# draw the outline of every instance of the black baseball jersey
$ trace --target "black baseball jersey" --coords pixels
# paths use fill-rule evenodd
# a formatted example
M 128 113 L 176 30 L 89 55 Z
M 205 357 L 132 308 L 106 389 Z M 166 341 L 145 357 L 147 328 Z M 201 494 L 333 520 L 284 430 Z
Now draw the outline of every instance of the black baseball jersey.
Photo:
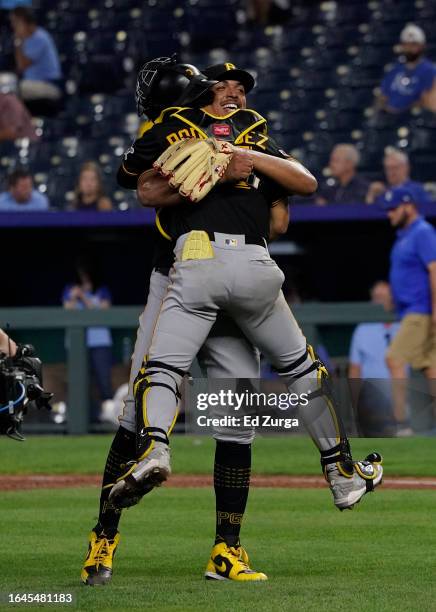
M 165 110 L 150 129 L 143 134 L 126 152 L 117 176 L 120 186 L 136 190 L 138 176 L 150 167 L 161 153 L 172 144 L 186 138 L 207 138 L 212 136 L 220 140 L 226 140 L 236 145 L 260 151 L 278 157 L 287 157 L 267 133 L 266 120 L 255 111 L 247 109 L 239 109 L 224 117 L 214 116 L 200 109 L 178 108 L 171 108 Z M 179 236 L 192 230 L 200 230 L 268 237 L 271 204 L 285 195 L 282 189 L 275 183 L 264 176 L 252 176 L 249 181 L 216 185 L 203 200 L 195 204 L 186 203 L 166 209 L 161 213 L 165 218 L 164 234 L 174 240 Z

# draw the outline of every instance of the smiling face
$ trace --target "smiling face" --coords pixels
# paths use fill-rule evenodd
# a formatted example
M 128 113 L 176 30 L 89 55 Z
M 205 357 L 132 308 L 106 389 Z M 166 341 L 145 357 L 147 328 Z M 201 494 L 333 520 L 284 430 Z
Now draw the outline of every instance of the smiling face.
M 218 116 L 225 116 L 238 109 L 246 109 L 246 98 L 244 86 L 239 81 L 227 80 L 223 80 L 212 86 L 211 90 L 214 95 L 214 99 L 212 103 L 204 107 L 204 109 L 211 114 Z

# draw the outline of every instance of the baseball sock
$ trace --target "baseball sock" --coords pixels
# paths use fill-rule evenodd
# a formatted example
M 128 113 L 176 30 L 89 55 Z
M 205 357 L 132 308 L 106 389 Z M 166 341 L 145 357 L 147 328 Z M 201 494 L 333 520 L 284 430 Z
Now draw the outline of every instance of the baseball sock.
M 103 530 L 108 538 L 112 538 L 116 533 L 121 516 L 121 510 L 115 508 L 109 503 L 108 498 L 111 491 L 111 486 L 106 486 L 114 483 L 126 470 L 126 463 L 134 459 L 135 455 L 136 435 L 120 426 L 116 433 L 109 451 L 104 471 L 102 484 L 98 522 L 94 530 L 99 535 Z
M 250 483 L 251 463 L 251 445 L 217 441 L 216 448 L 214 470 L 214 485 L 216 501 L 216 535 L 215 544 L 224 541 L 230 546 L 238 546 L 241 524 L 247 501 Z

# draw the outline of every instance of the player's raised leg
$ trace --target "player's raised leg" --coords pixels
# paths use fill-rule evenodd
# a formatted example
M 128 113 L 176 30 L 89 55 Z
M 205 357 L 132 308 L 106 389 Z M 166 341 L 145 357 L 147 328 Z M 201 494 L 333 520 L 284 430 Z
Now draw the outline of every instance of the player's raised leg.
M 365 494 L 381 483 L 383 471 L 381 464 L 381 457 L 376 453 L 367 456 L 365 460 L 357 462 L 353 461 L 347 436 L 335 407 L 335 403 L 328 380 L 328 373 L 325 367 L 308 345 L 281 291 L 274 303 L 268 308 L 266 303 L 268 299 L 263 288 L 262 275 L 269 276 L 272 266 L 259 267 L 259 262 L 247 260 L 238 267 L 241 279 L 257 275 L 258 283 L 253 286 L 251 300 L 245 295 L 233 303 L 230 311 L 243 331 L 277 369 L 279 374 L 286 382 L 289 388 L 298 393 L 308 393 L 308 405 L 300 408 L 300 417 L 320 452 L 323 471 L 332 491 L 335 505 L 340 509 L 352 508 Z M 264 300 L 265 308 L 260 310 L 259 305 Z

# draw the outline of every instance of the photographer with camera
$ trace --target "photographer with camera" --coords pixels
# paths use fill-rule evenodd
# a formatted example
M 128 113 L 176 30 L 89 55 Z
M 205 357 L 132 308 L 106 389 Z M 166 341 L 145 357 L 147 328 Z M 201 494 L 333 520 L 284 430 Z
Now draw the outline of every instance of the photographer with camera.
M 42 362 L 35 354 L 35 348 L 31 345 L 14 343 L 4 331 L 0 329 L 0 435 L 6 435 L 21 442 L 24 438 L 20 431 L 21 425 L 29 407 L 43 408 L 50 409 L 49 401 L 54 394 L 44 391 L 42 377 Z

